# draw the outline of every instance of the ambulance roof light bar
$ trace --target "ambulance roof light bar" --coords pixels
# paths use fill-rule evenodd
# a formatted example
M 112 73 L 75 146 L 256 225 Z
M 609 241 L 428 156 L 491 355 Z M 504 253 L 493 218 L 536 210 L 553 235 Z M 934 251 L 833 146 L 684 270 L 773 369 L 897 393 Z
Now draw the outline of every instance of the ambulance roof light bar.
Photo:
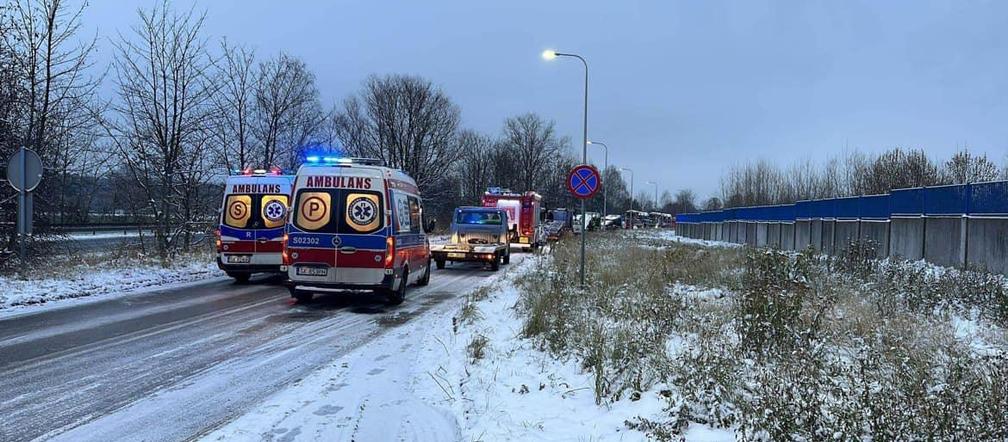
M 244 169 L 233 171 L 233 174 L 237 175 L 248 176 L 265 176 L 269 175 L 278 176 L 283 174 L 283 170 L 276 166 L 274 166 L 269 169 L 254 169 L 250 167 L 245 167 Z
M 332 156 L 310 155 L 305 157 L 305 162 L 312 165 L 345 165 L 356 164 L 377 166 L 383 164 L 381 160 L 370 158 L 360 158 L 350 157 Z

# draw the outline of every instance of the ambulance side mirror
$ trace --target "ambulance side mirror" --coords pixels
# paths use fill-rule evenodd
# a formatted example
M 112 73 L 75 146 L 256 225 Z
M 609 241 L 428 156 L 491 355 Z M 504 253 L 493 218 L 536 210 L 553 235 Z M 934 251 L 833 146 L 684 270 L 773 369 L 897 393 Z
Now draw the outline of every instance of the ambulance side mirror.
M 426 219 L 425 225 L 424 227 L 425 233 L 432 233 L 435 229 L 437 220 L 434 218 L 429 218 L 431 219 Z

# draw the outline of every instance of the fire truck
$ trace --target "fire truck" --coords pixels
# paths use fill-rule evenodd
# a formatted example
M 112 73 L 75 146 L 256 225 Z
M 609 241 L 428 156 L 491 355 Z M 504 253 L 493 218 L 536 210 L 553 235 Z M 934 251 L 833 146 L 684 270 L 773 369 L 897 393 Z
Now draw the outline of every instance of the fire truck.
M 508 214 L 510 242 L 513 248 L 534 250 L 545 244 L 546 236 L 542 214 L 542 196 L 532 191 L 521 193 L 499 188 L 491 188 L 484 194 L 482 202 L 484 207 L 495 207 L 505 210 Z

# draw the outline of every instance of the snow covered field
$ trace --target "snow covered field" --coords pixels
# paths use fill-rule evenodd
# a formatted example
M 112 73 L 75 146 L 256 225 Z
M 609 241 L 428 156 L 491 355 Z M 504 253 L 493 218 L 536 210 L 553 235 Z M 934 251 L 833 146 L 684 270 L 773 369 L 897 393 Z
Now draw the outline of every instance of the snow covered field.
M 49 307 L 75 302 L 89 301 L 130 294 L 142 290 L 164 289 L 180 284 L 220 279 L 224 277 L 209 257 L 204 256 L 178 260 L 166 268 L 151 264 L 130 265 L 128 260 L 116 260 L 92 264 L 67 261 L 60 263 L 66 268 L 56 274 L 35 279 L 26 279 L 10 277 L 0 277 L 0 285 L 5 288 L 0 294 L 0 314 L 10 314 L 15 311 L 29 306 L 36 311 L 39 304 L 45 304 Z

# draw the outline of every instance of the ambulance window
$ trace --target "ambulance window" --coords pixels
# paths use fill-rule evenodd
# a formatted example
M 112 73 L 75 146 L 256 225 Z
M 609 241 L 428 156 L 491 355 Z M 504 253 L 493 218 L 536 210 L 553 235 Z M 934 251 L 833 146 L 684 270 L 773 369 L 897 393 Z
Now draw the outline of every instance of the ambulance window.
M 225 204 L 223 220 L 224 224 L 230 227 L 242 229 L 250 227 L 249 224 L 253 212 L 252 199 L 249 195 L 228 195 L 226 199 Z
M 421 206 L 418 198 L 410 197 L 408 199 L 409 204 L 410 226 L 410 231 L 413 233 L 420 233 L 422 225 L 421 218 Z
M 382 195 L 378 192 L 351 190 L 340 190 L 342 196 L 341 200 L 344 208 L 344 214 L 339 224 L 339 233 L 358 234 L 369 234 L 375 232 L 383 227 L 384 216 Z
M 264 228 L 271 229 L 282 227 L 285 221 L 287 210 L 289 204 L 287 195 L 262 195 L 260 203 L 260 215 L 262 219 Z
M 295 208 L 295 225 L 302 229 L 312 231 L 320 231 L 330 225 L 332 209 L 333 198 L 330 192 L 324 191 L 299 191 L 297 198 L 297 204 Z

